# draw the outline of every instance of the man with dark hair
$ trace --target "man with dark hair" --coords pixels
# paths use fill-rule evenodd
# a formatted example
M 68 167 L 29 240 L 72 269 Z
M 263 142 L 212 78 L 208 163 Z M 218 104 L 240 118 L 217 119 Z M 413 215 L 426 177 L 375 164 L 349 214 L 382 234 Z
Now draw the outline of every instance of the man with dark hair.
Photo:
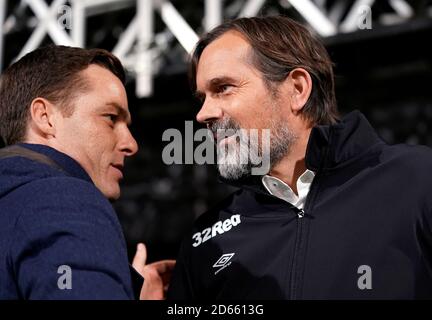
M 192 87 L 202 104 L 196 120 L 205 124 L 215 137 L 218 154 L 218 168 L 222 180 L 241 189 L 197 219 L 191 234 L 183 241 L 168 294 L 171 299 L 349 299 L 432 298 L 432 203 L 431 191 L 432 150 L 422 146 L 388 145 L 379 138 L 363 115 L 356 110 L 339 120 L 335 99 L 332 64 L 324 47 L 303 26 L 285 17 L 241 18 L 225 23 L 206 34 L 198 43 L 192 57 L 191 68 Z M 246 152 L 247 161 L 241 161 L 245 154 L 244 140 L 249 150 L 258 149 L 260 155 L 270 154 L 269 171 L 263 174 L 253 174 L 257 164 L 251 153 Z M 258 141 L 244 138 L 244 132 L 257 130 L 261 133 Z M 264 139 L 266 129 L 270 131 L 270 141 Z
M 120 194 L 119 182 L 123 176 L 124 159 L 136 153 L 138 147 L 128 128 L 131 121 L 124 84 L 125 74 L 120 61 L 110 53 L 101 49 L 85 49 L 60 46 L 48 46 L 29 53 L 6 70 L 0 80 L 0 133 L 7 147 L 0 150 L 0 299 L 134 299 L 132 277 L 139 276 L 129 269 L 124 237 L 116 215 L 109 201 L 117 199 Z M 173 265 L 168 261 L 145 266 L 146 251 L 141 243 L 133 264 L 146 279 L 141 298 L 160 298 L 163 293 L 163 278 Z M 149 288 L 157 290 L 148 293 Z

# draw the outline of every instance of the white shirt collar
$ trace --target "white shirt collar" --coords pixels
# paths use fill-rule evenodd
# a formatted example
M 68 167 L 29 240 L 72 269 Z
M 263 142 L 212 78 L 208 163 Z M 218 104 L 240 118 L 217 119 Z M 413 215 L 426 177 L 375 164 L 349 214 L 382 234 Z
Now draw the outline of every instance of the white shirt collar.
M 262 176 L 262 182 L 267 191 L 272 195 L 290 203 L 300 209 L 303 209 L 305 202 L 315 175 L 313 171 L 307 169 L 298 179 L 296 183 L 298 195 L 296 195 L 288 184 L 277 178 L 269 175 Z

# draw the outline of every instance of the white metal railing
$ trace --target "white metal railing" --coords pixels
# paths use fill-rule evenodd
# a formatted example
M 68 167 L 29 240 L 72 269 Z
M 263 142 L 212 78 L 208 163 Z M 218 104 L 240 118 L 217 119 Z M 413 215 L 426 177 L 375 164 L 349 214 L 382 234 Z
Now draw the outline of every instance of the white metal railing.
M 15 60 L 38 47 L 47 35 L 55 44 L 86 47 L 87 18 L 96 14 L 102 14 L 125 8 L 135 8 L 136 13 L 112 50 L 122 61 L 127 69 L 136 76 L 136 93 L 138 97 L 150 96 L 152 92 L 152 83 L 153 75 L 158 72 L 158 65 L 156 61 L 159 55 L 169 49 L 169 43 L 176 40 L 186 52 L 190 53 L 198 40 L 198 32 L 193 29 L 182 15 L 170 1 L 164 0 L 53 0 L 49 6 L 44 0 L 21 0 L 20 6 L 27 6 L 32 12 L 37 22 L 34 29 Z M 359 18 L 365 19 L 363 14 L 374 5 L 375 0 L 357 0 L 348 8 L 348 2 L 344 0 L 334 1 L 331 9 L 326 9 L 327 0 L 278 0 L 283 7 L 292 7 L 298 12 L 316 33 L 323 37 L 332 36 L 342 32 L 353 32 L 359 28 Z M 201 2 L 196 1 L 190 2 L 190 6 L 204 6 L 204 14 L 200 32 L 209 30 L 222 22 L 232 12 L 234 7 L 238 9 L 236 16 L 256 16 L 269 1 L 263 0 L 239 0 L 233 1 L 228 5 L 222 0 L 205 0 Z M 413 9 L 407 0 L 388 0 L 388 4 L 394 11 L 390 17 L 386 16 L 382 21 L 405 21 L 413 16 Z M 8 0 L 0 0 L 0 71 L 3 67 L 4 35 L 7 31 L 7 27 L 16 23 L 13 16 L 6 17 Z M 154 26 L 155 13 L 159 15 L 166 28 L 163 32 L 155 33 Z M 64 10 L 64 15 L 70 15 L 69 24 L 59 21 L 60 10 Z M 428 10 L 429 16 L 432 10 Z

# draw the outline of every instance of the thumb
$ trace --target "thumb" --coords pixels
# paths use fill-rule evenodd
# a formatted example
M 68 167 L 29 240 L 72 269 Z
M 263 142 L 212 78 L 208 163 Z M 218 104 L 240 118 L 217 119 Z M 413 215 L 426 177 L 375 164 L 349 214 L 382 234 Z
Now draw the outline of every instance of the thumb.
M 146 263 L 147 257 L 147 252 L 146 247 L 143 243 L 139 243 L 137 246 L 137 250 L 135 255 L 133 259 L 132 266 L 142 275 L 143 270 Z

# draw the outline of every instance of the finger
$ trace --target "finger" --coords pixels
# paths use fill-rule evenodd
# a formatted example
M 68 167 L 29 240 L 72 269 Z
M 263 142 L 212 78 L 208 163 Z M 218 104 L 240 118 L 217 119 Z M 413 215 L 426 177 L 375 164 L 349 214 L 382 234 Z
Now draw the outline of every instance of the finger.
M 137 271 L 141 272 L 145 265 L 147 258 L 147 252 L 146 247 L 143 243 L 139 243 L 137 246 L 137 250 L 133 260 L 132 265 Z
M 154 262 L 148 265 L 155 269 L 159 273 L 163 273 L 170 272 L 174 269 L 176 262 L 176 260 L 163 260 L 155 262 Z
M 165 274 L 170 274 L 173 272 L 175 265 L 175 260 L 161 260 L 163 261 L 159 261 L 151 263 L 146 265 L 146 268 L 150 268 L 156 271 L 159 275 L 163 276 Z

